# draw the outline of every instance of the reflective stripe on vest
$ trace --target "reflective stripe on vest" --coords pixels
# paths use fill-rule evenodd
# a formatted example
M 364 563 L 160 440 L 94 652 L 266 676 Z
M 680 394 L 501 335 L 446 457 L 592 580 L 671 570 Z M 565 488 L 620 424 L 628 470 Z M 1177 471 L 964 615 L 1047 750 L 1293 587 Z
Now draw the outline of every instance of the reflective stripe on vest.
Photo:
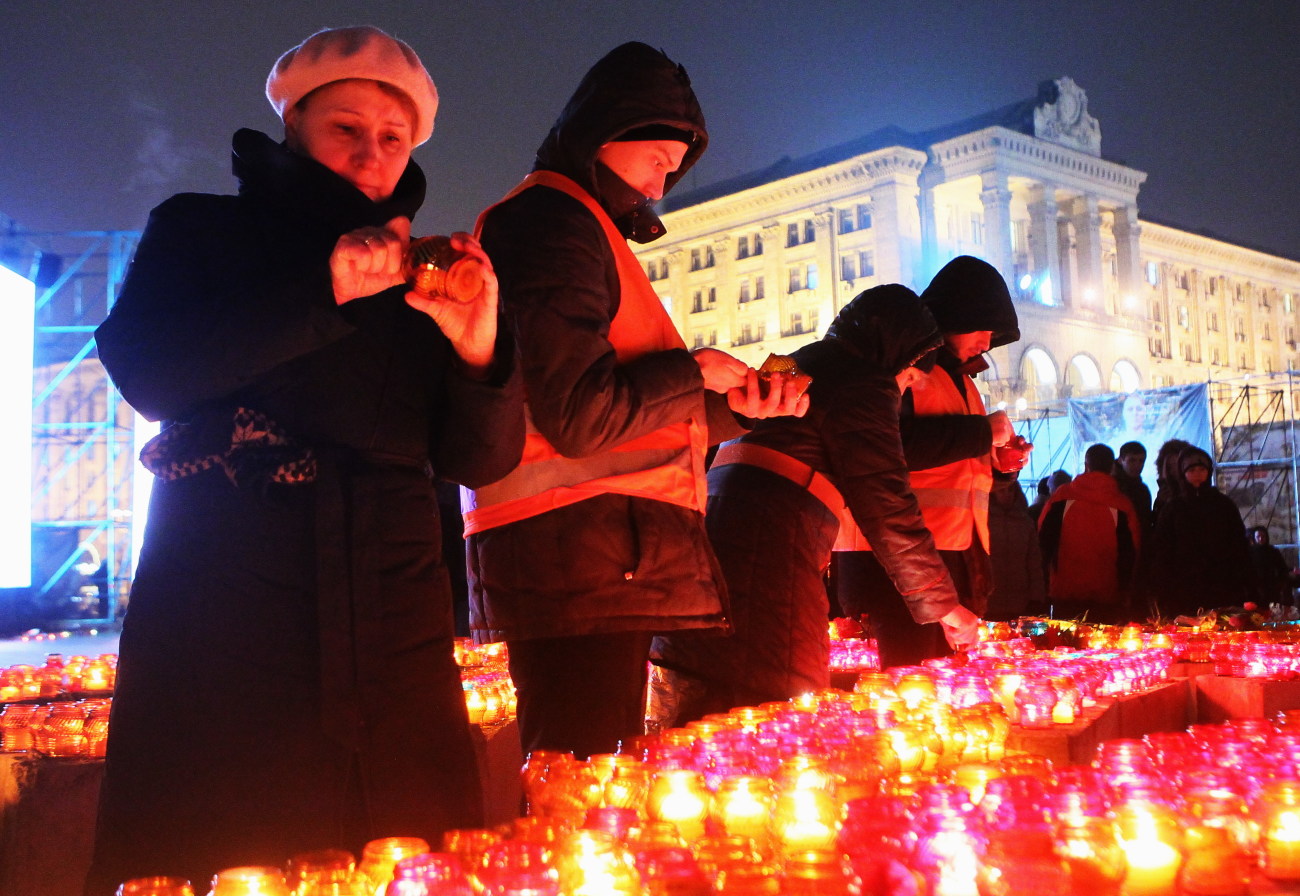
M 938 550 L 963 550 L 971 546 L 972 532 L 976 532 L 982 545 L 988 551 L 988 505 L 992 482 L 991 454 L 987 453 L 937 467 L 910 472 L 910 482 Z M 950 374 L 936 366 L 921 384 L 913 387 L 913 407 L 917 416 L 955 414 L 986 415 L 985 407 L 972 379 L 963 375 L 959 378 L 966 395 L 959 394 Z
M 990 454 L 986 454 L 932 468 L 909 471 L 910 484 L 921 510 L 923 519 L 939 550 L 964 550 L 970 546 L 973 532 L 977 533 L 983 548 L 989 550 L 988 509 L 992 480 Z M 912 387 L 913 406 L 916 416 L 963 414 L 985 416 L 985 410 L 981 397 L 969 377 L 961 376 L 966 394 L 963 398 L 946 372 L 936 367 L 919 383 Z M 868 551 L 873 550 L 848 512 L 841 514 L 840 532 L 835 545 L 836 551 Z
M 597 495 L 613 493 L 652 498 L 703 512 L 707 489 L 704 466 L 708 435 L 703 424 L 694 419 L 666 426 L 598 454 L 577 458 L 563 457 L 536 428 L 529 413 L 527 438 L 520 465 L 503 479 L 476 490 L 461 489 L 465 535 L 535 516 Z M 524 190 L 538 186 L 559 190 L 581 202 L 599 220 L 615 256 L 620 288 L 620 307 L 611 322 L 609 340 L 621 363 L 652 352 L 686 347 L 640 264 L 604 209 L 572 180 L 554 172 L 536 170 L 500 201 L 506 201 Z M 480 232 L 490 208 L 479 217 L 476 233 Z

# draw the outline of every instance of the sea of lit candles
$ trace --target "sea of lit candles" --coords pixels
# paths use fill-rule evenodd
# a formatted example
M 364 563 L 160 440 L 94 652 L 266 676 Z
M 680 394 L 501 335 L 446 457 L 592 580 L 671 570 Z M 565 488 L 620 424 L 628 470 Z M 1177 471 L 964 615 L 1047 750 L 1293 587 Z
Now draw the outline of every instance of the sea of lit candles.
M 530 755 L 523 772 L 529 814 L 501 828 L 450 831 L 438 845 L 400 837 L 372 843 L 354 869 L 348 856 L 336 864 L 333 893 L 399 896 L 446 894 L 653 896 L 751 893 L 910 896 L 1009 896 L 1033 892 L 1094 896 L 1231 896 L 1283 892 L 1300 882 L 1300 728 L 1293 718 L 1248 720 L 1103 743 L 1089 765 L 1055 766 L 1045 759 L 1018 753 L 991 760 L 967 757 L 998 752 L 970 742 L 949 755 L 941 738 L 921 740 L 939 756 L 930 771 L 905 771 L 905 758 L 875 733 L 918 716 L 935 719 L 934 706 L 894 704 L 900 716 L 892 720 L 873 707 L 869 695 L 827 692 L 802 701 L 739 710 L 629 745 L 629 751 L 582 760 L 560 753 Z M 302 857 L 279 869 L 232 869 L 217 876 L 214 896 L 317 892 L 301 888 Z M 238 887 L 258 875 L 256 888 Z M 857 749 L 866 740 L 878 749 Z
M 375 842 L 355 865 L 346 854 L 332 866 L 332 890 L 303 890 L 303 856 L 278 869 L 227 869 L 210 884 L 214 896 L 312 892 L 374 896 L 602 894 L 881 894 L 885 896 L 992 896 L 1032 892 L 1119 896 L 1240 896 L 1300 886 L 1300 711 L 1103 743 L 1087 766 L 1055 766 L 1044 758 L 1006 750 L 1010 730 L 1074 723 L 1091 703 L 1167 682 L 1174 662 L 1214 662 L 1216 673 L 1292 677 L 1300 646 L 1266 633 L 1151 633 L 1130 627 L 1092 631 L 1072 646 L 1039 651 L 1027 637 L 987 642 L 966 656 L 859 675 L 853 692 L 826 690 L 787 702 L 740 708 L 625 743 L 619 752 L 580 760 L 563 753 L 533 753 L 522 768 L 527 814 L 502 828 L 451 832 L 437 845 L 401 838 Z M 508 702 L 503 654 L 467 648 L 462 660 L 468 696 L 483 695 L 480 723 L 495 719 L 486 696 Z

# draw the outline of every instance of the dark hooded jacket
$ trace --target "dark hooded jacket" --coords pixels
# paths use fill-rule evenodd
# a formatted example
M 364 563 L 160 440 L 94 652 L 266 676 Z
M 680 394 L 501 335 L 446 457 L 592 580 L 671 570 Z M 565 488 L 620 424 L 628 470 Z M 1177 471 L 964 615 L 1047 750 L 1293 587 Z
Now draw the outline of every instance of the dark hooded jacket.
M 315 477 L 289 485 L 267 479 L 287 455 L 249 447 L 230 454 L 231 476 L 218 466 L 154 484 L 145 539 L 125 619 L 102 798 L 96 868 L 89 891 L 110 892 L 123 879 L 163 873 L 202 881 L 224 866 L 281 863 L 293 852 L 335 846 L 358 851 L 366 838 L 406 833 L 436 839 L 443 829 L 481 822 L 476 767 L 453 648 L 451 594 L 443 558 L 432 473 L 474 486 L 495 480 L 516 464 L 523 445 L 522 397 L 507 336 L 498 347 L 495 382 L 471 382 L 457 372 L 453 347 L 430 318 L 407 305 L 401 287 L 337 306 L 327 263 L 339 235 L 416 212 L 424 197 L 424 177 L 412 162 L 389 200 L 376 203 L 324 166 L 253 131 L 240 131 L 233 142 L 239 196 L 178 195 L 154 209 L 115 307 L 96 333 L 100 357 L 125 398 L 146 417 L 163 420 L 197 455 L 229 449 L 238 406 L 263 414 L 290 439 L 289 454 L 314 453 Z
M 1018 320 L 1013 301 L 1003 278 L 991 264 L 971 256 L 959 256 L 943 266 L 920 296 L 933 316 L 942 334 L 962 333 L 991 330 L 990 349 L 1019 340 Z M 903 398 L 901 431 L 909 469 L 927 469 L 989 452 L 991 444 L 991 430 L 985 418 L 971 415 L 917 416 L 912 411 L 911 390 Z M 961 379 L 984 368 L 982 358 L 972 359 L 964 364 L 943 348 L 939 353 L 938 365 L 962 390 Z
M 899 391 L 894 376 L 941 342 L 931 317 L 914 293 L 899 284 L 870 288 L 844 307 L 823 339 L 800 348 L 792 356 L 811 378 L 809 411 L 803 418 L 783 417 L 758 421 L 738 442 L 762 446 L 792 457 L 827 477 L 842 496 L 856 523 L 878 549 L 880 559 L 918 621 L 935 622 L 956 606 L 959 600 L 911 493 L 898 428 Z M 789 698 L 828 683 L 828 603 L 823 578 L 839 525 L 837 514 L 801 486 L 769 470 L 739 462 L 711 468 L 706 520 L 710 539 L 726 574 L 735 634 L 730 638 L 687 632 L 656 639 L 657 663 L 708 681 L 714 703 L 703 710 Z
M 1179 491 L 1161 507 L 1151 540 L 1150 563 L 1150 589 L 1161 615 L 1170 618 L 1228 606 L 1238 606 L 1256 596 L 1253 571 L 1240 512 L 1235 503 L 1213 485 L 1213 463 L 1206 451 L 1189 445 L 1178 457 Z M 1212 474 L 1200 488 L 1194 488 L 1180 475 L 1194 464 L 1204 465 Z
M 1016 311 L 1003 278 L 991 264 L 969 256 L 958 256 L 942 268 L 920 296 L 943 334 L 990 330 L 992 346 L 1005 344 L 1019 338 Z M 908 614 L 896 613 L 897 599 L 880 565 L 884 557 L 865 551 L 844 551 L 836 560 L 840 604 L 852 613 L 864 609 L 871 618 L 880 643 L 882 663 L 907 664 L 944 653 L 948 649 L 937 626 L 919 628 Z M 925 470 L 989 454 L 993 433 L 985 415 L 964 413 L 916 415 L 911 388 L 902 397 L 899 428 L 908 470 Z M 977 538 L 966 551 L 946 550 L 941 552 L 962 591 L 963 603 L 979 616 L 985 612 L 992 587 L 992 568 Z M 929 378 L 948 377 L 960 395 L 965 395 L 965 379 L 987 366 L 981 356 L 962 363 L 947 347 L 939 349 L 936 367 Z
M 535 185 L 487 211 L 481 222 L 481 239 L 499 278 L 502 308 L 517 340 L 531 418 L 538 430 L 565 457 L 586 457 L 693 416 L 707 418 L 713 442 L 742 431 L 720 395 L 706 393 L 698 365 L 686 349 L 653 352 L 620 364 L 608 336 L 621 296 L 614 254 L 598 220 L 578 200 L 550 187 Z M 720 625 L 722 618 L 722 587 L 699 513 L 664 501 L 608 493 L 469 536 L 471 631 L 482 640 L 551 637 Z M 589 71 L 537 152 L 535 168 L 562 173 L 592 195 L 629 238 L 646 240 L 664 233 L 647 200 L 596 160 L 600 146 L 621 135 L 650 126 L 665 126 L 693 137 L 681 166 L 666 182 L 668 188 L 695 162 L 707 142 L 705 123 L 685 71 L 659 51 L 637 42 L 615 48 Z

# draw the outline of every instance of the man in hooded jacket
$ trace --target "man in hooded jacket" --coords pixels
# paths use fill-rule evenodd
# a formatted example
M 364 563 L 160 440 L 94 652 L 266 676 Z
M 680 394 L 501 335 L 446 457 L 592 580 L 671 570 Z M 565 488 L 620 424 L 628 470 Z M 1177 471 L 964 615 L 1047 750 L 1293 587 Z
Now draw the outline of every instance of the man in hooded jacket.
M 497 484 L 462 495 L 468 548 L 472 634 L 481 640 L 507 640 L 523 749 L 572 751 L 579 756 L 616 750 L 620 741 L 643 731 L 647 655 L 654 632 L 724 625 L 724 586 L 704 531 L 704 459 L 708 444 L 743 432 L 736 411 L 750 418 L 792 412 L 808 404 L 780 377 L 761 398 L 756 372 L 715 348 L 688 352 L 626 240 L 649 242 L 665 232 L 651 206 L 693 165 L 708 143 L 704 119 L 684 69 L 645 43 L 627 43 L 610 52 L 588 72 L 537 152 L 534 172 L 479 220 L 481 239 L 499 277 L 503 314 L 517 337 L 529 412 L 528 440 L 522 465 Z
M 903 597 L 900 602 L 918 622 L 941 624 L 951 644 L 971 647 L 976 640 L 978 619 L 961 605 L 947 569 L 938 555 L 911 490 L 898 429 L 899 392 L 933 366 L 941 340 L 931 315 L 911 289 L 892 283 L 862 292 L 839 312 L 824 338 L 799 348 L 791 357 L 812 378 L 810 410 L 803 418 L 781 417 L 757 422 L 752 431 L 722 446 L 709 472 L 708 533 L 727 578 L 734 631 L 731 637 L 696 631 L 672 632 L 655 639 L 655 662 L 665 670 L 678 706 L 673 725 L 739 706 L 789 699 L 829 685 L 828 599 L 823 579 L 844 506 L 880 551 L 880 560 Z
M 958 256 L 942 268 L 920 296 L 936 320 L 944 340 L 935 368 L 903 396 L 900 412 L 900 431 L 912 485 L 926 523 L 966 606 L 979 616 L 985 613 L 992 586 L 988 530 L 988 506 L 994 468 L 1010 473 L 1021 469 L 1030 446 L 1013 446 L 1014 431 L 1004 412 L 987 413 L 972 378 L 987 367 L 983 352 L 1019 339 L 1018 318 L 1004 279 L 991 264 L 970 256 Z M 905 609 L 869 543 L 850 527 L 843 527 L 837 549 L 834 579 L 841 606 L 851 613 L 866 611 L 878 639 L 882 666 L 909 665 L 948 651 L 940 626 L 918 623 Z

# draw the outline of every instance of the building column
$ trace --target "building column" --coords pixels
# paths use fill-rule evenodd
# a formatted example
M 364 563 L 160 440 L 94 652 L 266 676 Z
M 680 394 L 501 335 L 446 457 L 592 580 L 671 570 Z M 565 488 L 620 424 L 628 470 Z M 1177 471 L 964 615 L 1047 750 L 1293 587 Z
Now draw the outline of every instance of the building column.
M 785 257 L 788 251 L 785 246 L 785 227 L 780 221 L 772 221 L 763 225 L 761 232 L 765 259 L 763 266 L 765 280 L 766 296 L 764 309 L 765 332 L 780 337 L 783 313 L 786 306 L 788 279 Z
M 868 191 L 871 198 L 876 277 L 880 283 L 898 283 L 917 287 L 920 260 L 921 228 L 918 201 L 918 178 L 926 159 L 924 153 L 904 150 L 872 163 L 868 170 L 872 179 Z
M 838 309 L 839 279 L 837 239 L 837 214 L 835 208 L 831 207 L 814 212 L 814 223 L 816 235 L 816 248 L 815 259 L 819 269 L 819 284 L 816 292 L 818 312 L 818 329 L 829 323 Z
M 1101 310 L 1103 292 L 1102 277 L 1100 227 L 1101 221 L 1096 196 L 1084 196 L 1075 200 L 1072 217 L 1075 234 L 1077 294 L 1075 308 L 1086 308 L 1095 312 Z
M 996 268 L 1008 282 L 1012 282 L 1014 277 L 1010 214 L 1011 193 L 1005 173 L 998 171 L 981 172 L 981 199 L 983 206 L 985 259 Z
M 1029 209 L 1030 220 L 1029 239 L 1030 273 L 1035 281 L 1038 299 L 1050 305 L 1062 305 L 1064 301 L 1064 287 L 1061 267 L 1060 234 L 1058 226 L 1058 205 L 1055 195 L 1055 188 L 1049 184 L 1034 186 Z M 1050 296 L 1044 294 L 1044 289 L 1050 289 Z M 1045 287 L 1044 281 L 1051 285 Z
M 1145 291 L 1139 241 L 1141 228 L 1137 220 L 1137 210 L 1135 206 L 1129 205 L 1114 209 L 1112 230 L 1116 246 L 1117 276 L 1121 315 L 1144 316 L 1146 310 L 1141 307 Z
M 680 333 L 689 334 L 691 330 L 690 324 L 691 306 L 690 297 L 686 292 L 686 252 L 680 245 L 667 252 L 668 268 L 667 289 L 671 307 L 670 313 Z M 657 287 L 656 292 L 662 300 L 662 290 Z
M 917 274 L 928 282 L 937 272 L 940 266 L 938 247 L 939 243 L 935 213 L 934 189 L 936 185 L 934 177 L 928 174 L 929 169 L 925 169 L 918 179 L 918 202 L 920 253 L 920 268 Z

